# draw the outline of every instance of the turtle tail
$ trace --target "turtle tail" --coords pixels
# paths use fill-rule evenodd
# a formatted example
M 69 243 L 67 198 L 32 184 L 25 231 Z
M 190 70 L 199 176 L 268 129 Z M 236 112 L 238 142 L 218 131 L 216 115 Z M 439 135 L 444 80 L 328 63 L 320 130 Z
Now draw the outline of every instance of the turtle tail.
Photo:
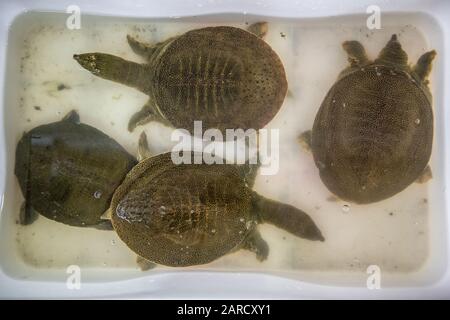
M 273 200 L 268 199 L 254 192 L 252 194 L 252 203 L 254 212 L 258 215 L 260 222 L 265 223 L 265 222 L 270 223 L 295 235 L 303 239 L 324 241 L 325 239 L 319 229 L 309 215 L 302 211 L 290 205 L 281 203 Z

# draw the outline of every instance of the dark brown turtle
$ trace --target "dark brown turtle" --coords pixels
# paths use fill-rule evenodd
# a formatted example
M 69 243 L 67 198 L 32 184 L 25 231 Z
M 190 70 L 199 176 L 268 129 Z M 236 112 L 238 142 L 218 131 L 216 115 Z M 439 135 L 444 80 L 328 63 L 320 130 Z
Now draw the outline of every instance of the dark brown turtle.
M 149 96 L 149 100 L 140 111 L 135 114 L 128 123 L 131 132 L 136 126 L 155 120 L 177 128 L 186 129 L 192 133 L 194 120 L 202 121 L 203 130 L 215 127 L 223 132 L 226 128 L 259 129 L 265 126 L 276 114 L 284 101 L 287 89 L 287 82 L 284 68 L 277 54 L 259 37 L 252 33 L 239 28 L 223 26 L 193 30 L 153 45 L 143 44 L 128 35 L 128 42 L 134 52 L 144 57 L 148 63 L 141 64 L 125 60 L 112 55 L 100 53 L 89 53 L 73 55 L 80 65 L 97 76 L 136 88 Z M 266 31 L 267 23 L 259 23 L 251 26 L 250 30 L 262 36 Z
M 78 114 L 73 110 L 61 121 L 39 126 L 24 134 L 18 143 L 16 151 L 15 172 L 22 192 L 25 198 L 21 211 L 21 223 L 26 225 L 34 221 L 37 212 L 50 219 L 74 226 L 85 226 L 101 228 L 108 228 L 108 221 L 101 219 L 102 214 L 108 209 L 113 192 L 122 181 L 127 173 L 136 163 L 136 159 L 130 155 L 115 141 L 100 131 L 90 126 L 80 123 Z
M 264 260 L 268 254 L 268 246 L 257 230 L 258 224 L 267 222 L 284 229 L 299 237 L 311 240 L 324 240 L 320 231 L 308 215 L 295 207 L 264 198 L 251 189 L 257 169 L 252 165 L 200 164 L 184 164 L 176 165 L 171 161 L 171 152 L 149 157 L 145 135 L 141 136 L 139 149 L 143 160 L 132 169 L 113 195 L 108 217 L 112 219 L 113 227 L 123 241 L 136 253 L 145 260 L 159 264 L 177 267 L 206 264 L 232 251 L 242 248 L 255 252 L 259 260 Z
M 432 97 L 429 90 L 427 78 L 431 70 L 432 61 L 437 53 L 433 50 L 422 55 L 415 66 L 409 67 L 407 54 L 403 51 L 396 35 L 393 35 L 376 60 L 370 62 L 362 45 L 356 41 L 343 42 L 343 48 L 347 52 L 350 66 L 342 72 L 326 96 L 316 116 L 312 132 L 306 132 L 302 138 L 310 138 L 312 152 L 322 180 L 329 190 L 342 199 L 359 203 L 371 203 L 391 197 L 404 189 L 418 178 L 422 173 L 429 174 L 428 164 L 432 148 L 433 127 Z

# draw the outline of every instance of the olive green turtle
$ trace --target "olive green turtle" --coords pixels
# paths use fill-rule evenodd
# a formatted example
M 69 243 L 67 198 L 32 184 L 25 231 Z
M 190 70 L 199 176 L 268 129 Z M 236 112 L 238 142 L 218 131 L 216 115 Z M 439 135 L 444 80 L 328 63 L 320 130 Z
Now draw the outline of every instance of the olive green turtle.
M 146 58 L 146 63 L 142 64 L 129 61 L 109 54 L 99 53 L 74 54 L 74 58 L 81 66 L 97 76 L 133 87 L 148 95 L 149 99 L 139 112 L 135 113 L 129 121 L 128 129 L 132 131 L 136 126 L 152 121 L 157 121 L 176 128 L 185 129 L 193 133 L 194 121 L 202 121 L 202 127 L 204 131 L 210 128 L 215 128 L 220 130 L 240 128 L 245 130 L 251 128 L 257 130 L 265 126 L 276 115 L 284 100 L 287 89 L 287 82 L 283 64 L 278 56 L 267 43 L 260 38 L 267 32 L 267 23 L 258 23 L 249 27 L 250 32 L 239 28 L 227 26 L 209 27 L 189 31 L 183 34 L 152 45 L 142 43 L 128 35 L 128 42 L 134 52 Z
M 95 227 L 101 229 L 111 229 L 111 224 L 100 217 L 108 209 L 113 192 L 122 181 L 129 170 L 137 163 L 136 159 L 129 154 L 115 141 L 100 131 L 90 126 L 79 122 L 79 117 L 76 111 L 72 111 L 60 121 L 39 126 L 24 134 L 18 143 L 16 150 L 15 171 L 25 201 L 21 208 L 20 220 L 21 224 L 31 224 L 39 213 L 48 218 L 68 225 L 75 226 Z
M 171 152 L 150 157 L 144 133 L 139 142 L 140 161 L 128 174 L 113 196 L 110 209 L 105 217 L 111 219 L 113 227 L 124 243 L 140 257 L 139 262 L 147 261 L 167 266 L 182 267 L 209 263 L 228 253 L 242 248 L 255 252 L 259 261 L 267 258 L 269 247 L 258 232 L 257 225 L 261 223 L 270 223 L 299 237 L 311 240 L 324 240 L 320 231 L 311 218 L 304 212 L 290 205 L 265 198 L 251 189 L 257 172 L 257 165 L 203 164 L 174 164 Z
M 374 61 L 369 60 L 361 43 L 354 41 L 343 42 L 343 48 L 347 52 L 350 66 L 341 72 L 338 79 L 326 96 L 316 116 L 312 130 L 303 134 L 300 139 L 308 141 L 322 180 L 330 191 L 342 199 L 362 204 L 375 202 L 391 197 L 407 187 L 422 175 L 430 175 L 428 164 L 432 150 L 433 128 L 432 96 L 428 87 L 428 78 L 436 52 L 434 50 L 423 54 L 414 66 L 408 66 L 408 58 L 396 36 L 394 34 Z

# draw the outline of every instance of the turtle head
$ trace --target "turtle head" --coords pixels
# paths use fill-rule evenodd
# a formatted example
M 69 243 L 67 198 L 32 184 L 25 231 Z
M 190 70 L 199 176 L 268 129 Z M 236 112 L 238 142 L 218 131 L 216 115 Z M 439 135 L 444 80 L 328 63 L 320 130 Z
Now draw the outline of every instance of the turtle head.
M 95 75 L 105 79 L 121 83 L 138 89 L 142 91 L 146 91 L 145 84 L 145 72 L 146 68 L 140 64 L 122 59 L 113 55 L 101 53 L 84 53 L 82 54 L 74 54 L 73 57 L 83 68 Z

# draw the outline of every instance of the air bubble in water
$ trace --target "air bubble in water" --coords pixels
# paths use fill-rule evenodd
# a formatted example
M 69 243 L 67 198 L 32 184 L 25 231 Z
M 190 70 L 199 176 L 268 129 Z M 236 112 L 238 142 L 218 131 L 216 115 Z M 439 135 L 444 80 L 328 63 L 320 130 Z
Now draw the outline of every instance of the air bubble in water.
M 98 190 L 94 192 L 94 198 L 99 199 L 100 199 L 101 195 L 102 197 L 102 192 L 99 190 Z

